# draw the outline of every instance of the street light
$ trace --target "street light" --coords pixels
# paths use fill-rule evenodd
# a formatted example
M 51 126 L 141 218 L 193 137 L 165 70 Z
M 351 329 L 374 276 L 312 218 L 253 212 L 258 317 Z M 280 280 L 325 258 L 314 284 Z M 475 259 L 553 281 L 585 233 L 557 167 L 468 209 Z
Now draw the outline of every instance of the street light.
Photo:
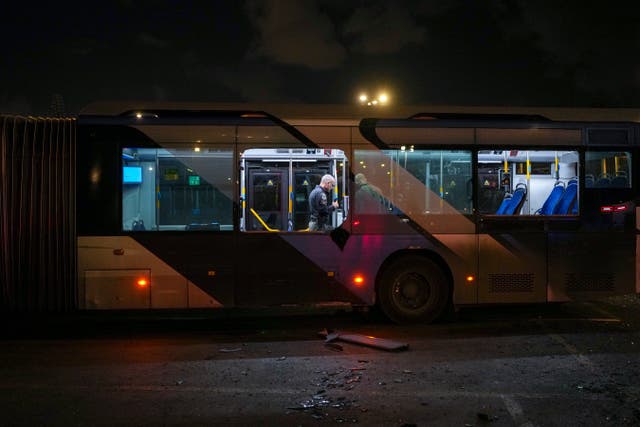
M 365 93 L 361 93 L 358 98 L 360 104 L 368 106 L 381 106 L 389 104 L 389 96 L 386 92 L 381 92 L 378 96 L 371 98 Z

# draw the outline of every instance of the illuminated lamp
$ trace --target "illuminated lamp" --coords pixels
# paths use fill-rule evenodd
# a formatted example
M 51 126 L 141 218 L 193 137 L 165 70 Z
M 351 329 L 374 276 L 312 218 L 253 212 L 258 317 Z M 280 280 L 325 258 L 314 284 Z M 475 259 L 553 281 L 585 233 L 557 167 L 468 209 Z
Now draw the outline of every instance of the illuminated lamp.
M 145 288 L 147 287 L 149 283 L 147 279 L 141 278 L 142 279 L 138 279 L 137 282 L 136 282 L 139 288 Z
M 627 205 L 622 204 L 624 205 L 615 205 L 601 206 L 600 208 L 600 212 L 602 213 L 606 213 L 623 212 L 627 210 Z
M 362 286 L 364 283 L 364 276 L 360 274 L 356 274 L 353 278 L 353 283 L 357 286 Z
M 466 276 L 466 279 L 467 283 L 471 283 L 475 281 L 475 277 L 473 275 L 470 275 Z

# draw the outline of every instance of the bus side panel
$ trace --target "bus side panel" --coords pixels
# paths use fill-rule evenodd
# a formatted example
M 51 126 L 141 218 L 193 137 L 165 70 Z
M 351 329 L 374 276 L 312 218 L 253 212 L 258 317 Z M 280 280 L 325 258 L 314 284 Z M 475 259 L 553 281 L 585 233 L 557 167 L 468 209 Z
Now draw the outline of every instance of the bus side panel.
M 600 297 L 635 292 L 635 272 L 636 268 L 635 255 L 635 236 L 629 233 L 615 232 L 611 232 L 549 233 L 549 286 L 548 297 L 549 301 L 589 300 Z
M 312 260 L 316 254 L 322 254 L 323 259 L 337 259 L 332 253 L 339 250 L 328 234 L 304 233 L 287 234 L 262 232 L 239 233 L 239 253 L 238 276 L 236 296 L 238 306 L 266 306 L 294 304 L 311 304 L 336 301 L 335 282 L 335 274 L 338 265 L 332 262 L 324 268 Z M 300 244 L 295 246 L 289 242 L 289 237 Z M 350 300 L 357 300 L 352 296 Z
M 222 305 L 228 307 L 235 306 L 234 293 L 235 271 L 234 265 L 235 255 L 235 241 L 233 232 L 216 232 L 195 231 L 191 232 L 143 232 L 133 234 L 133 238 L 195 285 L 201 292 L 194 289 L 190 292 L 190 306 L 195 302 L 195 298 L 200 292 L 210 296 L 210 300 L 216 302 L 213 306 Z
M 474 234 L 439 234 L 433 236 L 444 245 L 445 250 L 439 249 L 438 254 L 442 256 L 444 261 L 451 272 L 453 283 L 453 303 L 456 305 L 477 304 L 478 300 L 478 235 Z M 468 280 L 471 276 L 475 280 Z
M 129 236 L 83 236 L 78 238 L 78 266 L 79 304 L 81 309 L 140 309 L 173 308 L 194 308 L 217 307 L 222 305 L 221 301 L 205 293 L 187 278 L 166 262 Z
M 483 234 L 479 236 L 479 280 L 478 303 L 529 303 L 546 301 L 546 286 L 547 282 L 546 259 L 546 237 L 543 232 L 519 232 Z

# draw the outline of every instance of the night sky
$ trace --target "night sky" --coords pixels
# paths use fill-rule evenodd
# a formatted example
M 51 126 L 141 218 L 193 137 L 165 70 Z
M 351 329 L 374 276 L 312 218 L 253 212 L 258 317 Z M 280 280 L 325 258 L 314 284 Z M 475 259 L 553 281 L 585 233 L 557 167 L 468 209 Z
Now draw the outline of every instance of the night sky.
M 393 103 L 416 104 L 605 107 L 640 107 L 640 21 L 633 2 L 545 1 L 506 0 L 489 2 L 474 0 L 387 1 L 312 0 L 230 1 L 144 1 L 122 0 L 105 2 L 5 2 L 0 13 L 0 34 L 3 42 L 0 63 L 0 113 L 47 114 L 53 99 L 64 99 L 65 113 L 74 114 L 89 102 L 105 100 L 135 100 L 285 103 L 353 103 L 359 90 L 388 89 Z

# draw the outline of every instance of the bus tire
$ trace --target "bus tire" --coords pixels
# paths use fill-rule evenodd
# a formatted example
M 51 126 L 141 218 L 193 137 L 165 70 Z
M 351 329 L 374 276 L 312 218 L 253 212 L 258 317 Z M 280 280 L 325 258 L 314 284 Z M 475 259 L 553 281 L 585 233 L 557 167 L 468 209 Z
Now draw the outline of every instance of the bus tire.
M 378 304 L 387 317 L 397 323 L 430 323 L 442 315 L 449 302 L 450 286 L 447 276 L 440 266 L 429 258 L 415 255 L 411 255 L 396 260 L 381 273 L 378 291 Z

